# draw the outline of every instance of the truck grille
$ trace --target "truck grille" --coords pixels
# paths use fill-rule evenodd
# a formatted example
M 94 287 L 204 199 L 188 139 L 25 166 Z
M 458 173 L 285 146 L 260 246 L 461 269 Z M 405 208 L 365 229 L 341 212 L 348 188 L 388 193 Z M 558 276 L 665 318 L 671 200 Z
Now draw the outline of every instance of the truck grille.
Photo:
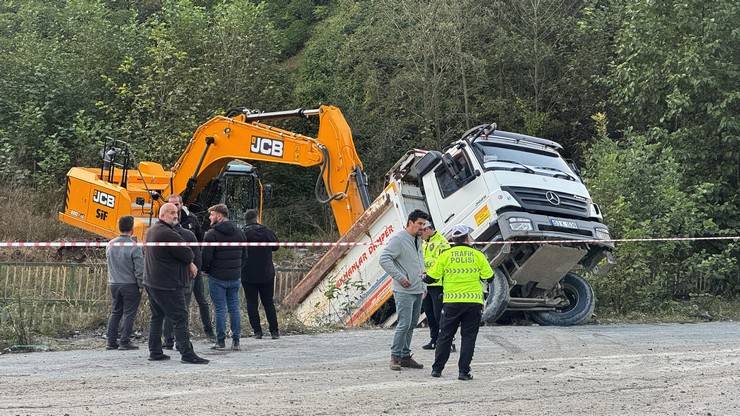
M 555 214 L 569 217 L 588 218 L 588 207 L 587 202 L 579 197 L 563 192 L 524 187 L 502 187 L 502 189 L 510 193 L 525 210 L 530 211 L 549 214 Z M 551 200 L 560 201 L 556 204 L 550 201 Z M 553 198 L 551 194 L 555 194 L 558 198 Z

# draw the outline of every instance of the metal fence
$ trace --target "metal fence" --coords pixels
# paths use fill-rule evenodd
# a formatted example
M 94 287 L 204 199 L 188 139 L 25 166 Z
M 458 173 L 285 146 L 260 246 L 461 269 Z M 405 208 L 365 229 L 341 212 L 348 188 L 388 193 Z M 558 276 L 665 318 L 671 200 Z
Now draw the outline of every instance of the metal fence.
M 68 324 L 77 327 L 102 323 L 107 317 L 110 306 L 110 297 L 108 289 L 106 263 L 17 263 L 0 263 L 0 325 L 10 323 L 14 320 L 22 319 L 27 327 L 36 330 L 63 328 Z M 275 299 L 278 304 L 301 279 L 305 273 L 306 269 L 276 268 L 275 291 Z M 195 305 L 191 305 L 191 322 L 199 322 Z M 207 283 L 204 288 L 208 291 Z

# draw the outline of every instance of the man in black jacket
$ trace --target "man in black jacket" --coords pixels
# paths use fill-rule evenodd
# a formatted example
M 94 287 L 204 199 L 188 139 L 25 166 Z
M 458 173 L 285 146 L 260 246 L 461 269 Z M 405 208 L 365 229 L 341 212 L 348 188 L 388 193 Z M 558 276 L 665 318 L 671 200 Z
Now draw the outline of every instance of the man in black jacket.
M 172 319 L 178 349 L 183 363 L 206 364 L 210 361 L 196 355 L 190 342 L 188 330 L 188 315 L 185 305 L 185 289 L 197 272 L 193 251 L 186 246 L 147 246 L 145 252 L 145 268 L 144 285 L 149 296 L 151 313 L 149 341 L 150 361 L 157 361 L 170 359 L 162 351 L 162 325 L 165 317 Z M 146 243 L 165 242 L 182 242 L 186 241 L 173 228 L 177 222 L 178 210 L 173 204 L 165 203 L 159 210 L 159 221 L 148 230 L 145 237 Z
M 255 338 L 260 340 L 263 336 L 258 308 L 261 300 L 269 326 L 272 339 L 279 338 L 278 322 L 274 304 L 274 287 L 275 271 L 271 252 L 278 250 L 277 246 L 272 247 L 249 247 L 247 260 L 242 271 L 242 284 L 246 298 L 249 321 L 253 329 Z M 243 231 L 248 242 L 278 242 L 277 238 L 273 231 L 258 222 L 258 214 L 256 210 L 249 210 L 246 214 L 246 225 Z
M 215 339 L 210 312 L 210 306 L 205 294 L 204 285 L 204 278 L 199 265 L 199 272 L 192 284 L 192 294 L 198 306 L 202 324 L 205 335 L 210 339 Z M 177 194 L 173 194 L 168 197 L 168 202 L 173 203 L 179 210 L 179 223 L 181 227 L 193 233 L 198 242 L 203 241 L 203 232 L 200 224 L 196 216 L 188 211 L 187 207 L 185 207 L 181 196 Z M 165 348 L 173 346 L 166 343 Z M 190 301 L 186 302 L 189 308 Z
M 220 247 L 206 246 L 203 250 L 203 271 L 209 275 L 209 287 L 212 301 L 214 305 L 216 318 L 216 342 L 212 349 L 225 349 L 225 335 L 226 309 L 229 313 L 232 335 L 232 350 L 240 350 L 240 319 L 239 296 L 240 280 L 242 267 L 247 255 L 246 247 L 240 246 L 231 247 L 227 246 Z M 245 242 L 244 235 L 235 224 L 228 220 L 228 208 L 223 203 L 209 207 L 209 216 L 211 223 L 211 228 L 205 233 L 204 242 Z
M 162 348 L 172 350 L 174 346 L 174 331 L 172 319 L 165 317 L 163 329 L 164 339 L 164 344 Z M 189 230 L 184 228 L 178 223 L 173 227 L 178 234 L 182 237 L 184 241 L 191 243 L 198 243 L 195 234 Z M 194 256 L 193 262 L 200 272 L 200 270 L 202 263 L 201 247 L 196 245 L 189 246 L 193 252 Z M 188 311 L 188 319 L 189 317 L 189 308 L 193 292 L 193 284 L 195 280 L 190 280 L 189 284 L 184 289 L 186 310 Z

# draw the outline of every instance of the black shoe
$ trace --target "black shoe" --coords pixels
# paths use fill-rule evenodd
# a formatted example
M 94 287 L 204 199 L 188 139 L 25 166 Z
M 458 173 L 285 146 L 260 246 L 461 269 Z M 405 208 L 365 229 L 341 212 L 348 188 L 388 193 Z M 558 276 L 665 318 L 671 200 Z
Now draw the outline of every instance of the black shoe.
M 139 348 L 139 346 L 129 343 L 122 343 L 118 348 L 118 349 L 123 350 L 138 350 Z
M 433 370 L 432 369 L 431 376 L 437 378 L 441 377 L 441 371 Z
M 163 354 L 159 353 L 161 354 L 150 354 L 149 358 L 147 359 L 150 361 L 162 361 L 169 360 L 170 358 L 170 356 Z
M 119 348 L 119 345 L 106 345 L 106 350 L 115 350 Z
M 211 349 L 218 350 L 225 350 L 225 340 L 218 340 L 214 345 L 210 347 Z
M 211 361 L 210 360 L 202 358 L 198 356 L 194 353 L 191 354 L 182 356 L 181 358 L 181 362 L 183 363 L 190 364 L 207 364 Z
M 473 375 L 469 373 L 460 373 L 457 380 L 468 381 L 473 379 Z
M 234 351 L 240 351 L 240 340 L 238 339 L 233 339 L 232 344 L 231 350 Z
M 436 343 L 432 342 L 429 342 L 429 343 L 422 346 L 422 349 L 427 350 L 432 350 L 436 349 Z
M 274 331 L 276 332 L 271 332 L 271 338 L 274 339 L 279 339 L 280 337 L 280 335 L 278 331 Z
M 263 337 L 263 333 L 259 332 L 258 333 L 254 333 L 253 337 L 256 339 L 262 339 Z

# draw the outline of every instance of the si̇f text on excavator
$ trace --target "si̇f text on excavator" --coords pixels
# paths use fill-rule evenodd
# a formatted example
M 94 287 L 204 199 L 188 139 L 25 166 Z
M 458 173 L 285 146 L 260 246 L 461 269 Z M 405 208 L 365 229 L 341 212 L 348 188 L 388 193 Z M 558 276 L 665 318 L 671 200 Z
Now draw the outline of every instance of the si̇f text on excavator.
M 261 161 L 311 167 L 320 167 L 321 171 L 316 188 L 316 196 L 322 202 L 330 204 L 339 231 L 342 236 L 370 204 L 366 176 L 354 145 L 350 128 L 340 110 L 332 106 L 322 106 L 317 109 L 284 111 L 254 114 L 243 108 L 231 109 L 226 115 L 213 117 L 198 128 L 184 151 L 170 171 L 166 171 L 159 162 L 143 161 L 135 165 L 132 154 L 126 143 L 116 140 L 107 144 L 103 150 L 103 164 L 99 167 L 72 167 L 67 175 L 66 194 L 63 211 L 59 213 L 60 221 L 107 238 L 118 236 L 117 223 L 119 217 L 131 215 L 135 218 L 134 234 L 141 239 L 146 229 L 156 220 L 156 213 L 169 194 L 182 194 L 185 205 L 202 211 L 212 204 L 244 199 L 248 193 L 247 207 L 261 207 L 263 187 L 251 165 L 232 161 Z M 268 120 L 319 117 L 318 135 L 313 138 L 264 124 Z M 321 180 L 326 192 L 326 197 L 321 196 Z

